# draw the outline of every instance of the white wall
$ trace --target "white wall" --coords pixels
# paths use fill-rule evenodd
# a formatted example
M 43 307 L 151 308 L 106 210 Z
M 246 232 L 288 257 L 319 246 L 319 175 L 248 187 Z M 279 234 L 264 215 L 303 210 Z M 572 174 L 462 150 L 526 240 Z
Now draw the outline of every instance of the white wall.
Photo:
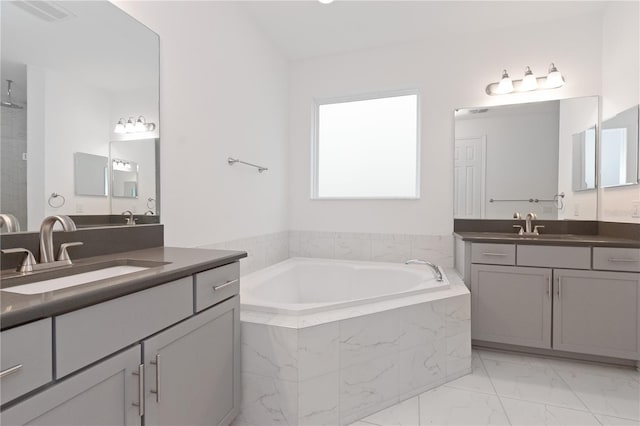
M 116 4 L 160 35 L 161 57 L 161 171 L 162 221 L 165 225 L 165 245 L 197 246 L 286 230 L 288 222 L 286 205 L 287 191 L 287 63 L 235 4 L 218 2 L 123 2 Z M 231 156 L 270 167 L 269 171 L 261 174 L 254 169 L 239 165 L 227 166 L 226 159 Z
M 622 111 L 640 103 L 640 2 L 616 2 L 607 5 L 603 18 L 602 69 L 602 91 L 603 101 L 602 118 L 607 119 Z M 599 192 L 599 219 L 605 221 L 612 221 L 640 223 L 640 184 L 631 186 L 612 188 L 601 188 Z
M 601 18 L 596 15 L 586 15 L 541 26 L 521 27 L 506 31 L 469 35 L 457 39 L 445 38 L 426 42 L 360 51 L 344 55 L 316 58 L 294 62 L 291 66 L 289 148 L 291 230 L 299 230 L 397 233 L 442 235 L 449 234 L 453 227 L 453 110 L 458 107 L 518 103 L 599 94 L 601 82 L 600 53 L 601 49 Z M 422 94 L 421 200 L 415 201 L 310 201 L 310 146 L 312 101 L 314 97 L 331 97 L 416 87 Z M 485 85 L 498 79 L 503 68 L 510 70 L 515 79 L 528 64 L 535 72 L 544 73 L 553 60 L 566 77 L 567 84 L 559 90 L 489 98 L 484 92 Z
M 509 108 L 495 109 L 483 114 L 477 114 L 455 120 L 455 138 L 470 138 L 486 136 L 486 160 L 485 219 L 510 219 L 516 211 L 524 216 L 529 212 L 535 213 L 539 219 L 557 219 L 557 211 L 552 203 L 507 202 L 505 201 L 489 202 L 490 199 L 504 200 L 537 198 L 542 199 L 552 199 L 558 188 L 558 156 L 559 102 L 553 102 Z M 544 168 L 545 172 L 540 174 L 540 168 Z

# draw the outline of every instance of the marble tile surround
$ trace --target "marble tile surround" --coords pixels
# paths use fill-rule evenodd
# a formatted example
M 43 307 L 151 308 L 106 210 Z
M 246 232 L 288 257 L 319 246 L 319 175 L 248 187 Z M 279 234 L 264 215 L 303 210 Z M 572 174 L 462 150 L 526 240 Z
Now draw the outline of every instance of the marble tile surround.
M 427 260 L 446 268 L 453 266 L 453 235 L 386 234 L 372 233 L 322 232 L 291 230 L 289 234 L 289 257 L 302 257 L 389 262 L 404 262 L 409 259 L 416 258 Z
M 241 250 L 248 252 L 248 257 L 241 260 L 241 275 L 245 275 L 267 267 L 292 257 L 322 258 L 404 263 L 407 259 L 417 258 L 431 261 L 446 269 L 453 266 L 453 246 L 454 240 L 452 235 L 385 234 L 379 233 L 354 233 L 303 231 L 291 230 L 199 246 L 199 248 Z
M 287 327 L 243 321 L 241 325 L 242 359 L 242 398 L 241 412 L 235 424 L 256 426 L 277 425 L 346 425 L 386 407 L 467 374 L 471 369 L 470 324 L 470 296 L 466 293 L 432 301 L 307 327 Z

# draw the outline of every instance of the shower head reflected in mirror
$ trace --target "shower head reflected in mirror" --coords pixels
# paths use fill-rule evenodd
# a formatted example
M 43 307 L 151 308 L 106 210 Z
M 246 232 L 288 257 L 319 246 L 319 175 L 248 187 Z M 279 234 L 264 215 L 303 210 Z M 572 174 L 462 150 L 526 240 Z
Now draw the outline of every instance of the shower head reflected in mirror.
M 24 107 L 20 105 L 13 102 L 12 99 L 12 88 L 11 88 L 13 81 L 9 79 L 7 79 L 7 100 L 2 100 L 0 103 L 3 107 L 11 108 L 16 109 L 23 109 Z

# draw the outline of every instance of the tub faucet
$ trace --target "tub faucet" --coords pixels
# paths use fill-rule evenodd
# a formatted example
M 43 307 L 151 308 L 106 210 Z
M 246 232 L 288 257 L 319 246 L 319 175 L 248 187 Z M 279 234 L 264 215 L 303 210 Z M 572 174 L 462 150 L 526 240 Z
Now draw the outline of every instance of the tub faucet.
M 53 216 L 50 216 L 44 219 L 41 225 L 40 232 L 40 263 L 47 263 L 54 262 L 53 245 L 53 228 L 56 222 L 60 222 L 65 232 L 76 231 L 76 227 L 74 221 L 69 216 L 63 215 L 57 215 Z
M 14 215 L 10 214 L 0 214 L 0 227 L 4 225 L 8 233 L 16 232 L 20 232 L 20 225 L 18 219 Z
M 425 265 L 429 267 L 433 270 L 436 281 L 440 281 L 439 282 L 443 281 L 443 276 L 441 271 L 439 267 L 436 265 L 428 261 L 417 259 L 413 259 L 405 262 L 405 264 L 409 265 L 410 264 L 416 264 Z

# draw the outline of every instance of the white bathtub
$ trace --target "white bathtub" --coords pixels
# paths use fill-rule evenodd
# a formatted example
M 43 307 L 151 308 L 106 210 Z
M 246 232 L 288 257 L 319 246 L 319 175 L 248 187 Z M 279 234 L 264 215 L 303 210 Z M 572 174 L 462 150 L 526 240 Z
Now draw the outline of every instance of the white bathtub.
M 264 312 L 297 315 L 302 315 L 381 301 L 450 288 L 446 275 L 441 282 L 436 281 L 433 271 L 429 268 L 421 265 L 415 266 L 387 263 L 297 258 L 292 258 L 242 278 L 241 289 L 241 309 Z

